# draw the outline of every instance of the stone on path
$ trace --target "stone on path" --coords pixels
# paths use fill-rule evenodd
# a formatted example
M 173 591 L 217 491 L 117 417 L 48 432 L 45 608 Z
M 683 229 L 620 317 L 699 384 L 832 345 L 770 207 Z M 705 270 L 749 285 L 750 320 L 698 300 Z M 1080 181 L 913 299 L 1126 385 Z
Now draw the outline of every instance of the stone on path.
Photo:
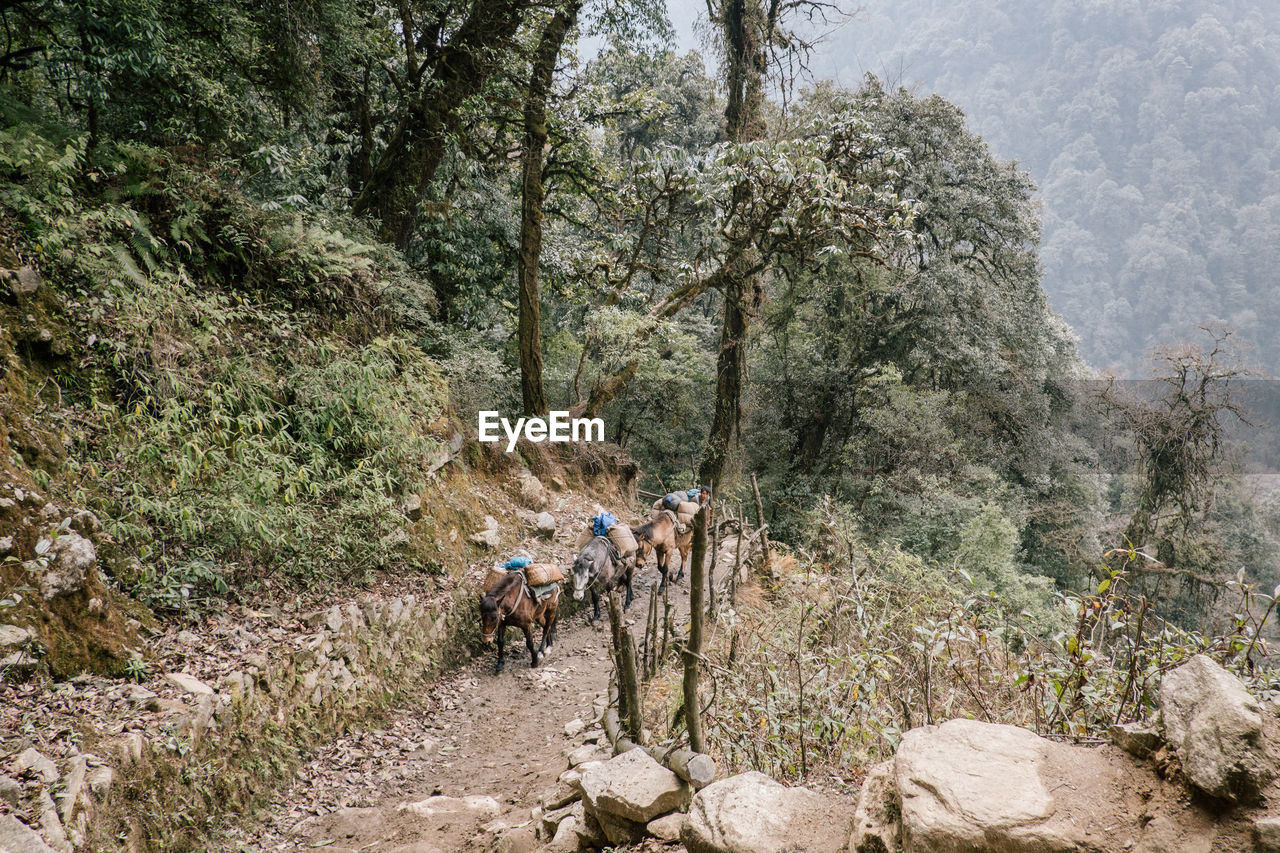
M 845 847 L 854 810 L 852 803 L 800 787 L 788 788 L 759 772 L 751 771 L 712 783 L 694 796 L 680 839 L 690 853 L 777 853 L 782 850 L 803 850 L 807 853 L 836 853 Z
M 1261 708 L 1242 682 L 1205 655 L 1196 655 L 1186 663 L 1165 675 L 1160 687 L 1161 710 L 1168 740 L 1178 755 L 1187 779 L 1198 788 L 1210 795 L 1234 802 L 1252 800 L 1275 775 L 1275 769 L 1264 752 Z
M 165 680 L 183 692 L 194 695 L 212 695 L 215 691 L 208 685 L 191 675 L 184 673 L 171 672 L 164 675 Z
M 634 749 L 596 765 L 584 765 L 579 784 L 583 792 L 584 804 L 588 812 L 645 824 L 658 816 L 677 809 L 686 800 L 688 787 L 678 776 L 657 762 L 643 750 Z

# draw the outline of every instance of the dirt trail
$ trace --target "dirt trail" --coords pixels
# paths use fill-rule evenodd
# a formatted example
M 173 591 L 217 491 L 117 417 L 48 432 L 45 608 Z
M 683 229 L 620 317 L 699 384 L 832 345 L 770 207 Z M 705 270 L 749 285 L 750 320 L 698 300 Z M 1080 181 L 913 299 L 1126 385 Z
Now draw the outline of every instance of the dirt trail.
M 583 744 L 583 734 L 566 735 L 566 726 L 577 717 L 588 730 L 598 714 L 593 708 L 606 691 L 611 667 L 607 651 L 607 617 L 594 627 L 586 622 L 589 607 L 561 620 L 558 641 L 537 669 L 532 669 L 519 631 L 509 631 L 506 672 L 495 676 L 492 651 L 445 678 L 416 706 L 397 710 L 382 729 L 352 734 L 321 750 L 274 800 L 262 825 L 250 830 L 232 830 L 222 849 L 260 852 L 318 850 L 334 853 L 445 853 L 493 849 L 495 830 L 528 823 L 531 809 L 567 767 L 567 753 Z M 432 811 L 425 807 L 405 808 L 435 795 L 493 797 L 499 808 Z M 640 639 L 650 587 L 658 581 L 653 564 L 635 580 L 636 599 L 626 616 Z M 681 621 L 688 614 L 688 580 L 672 584 L 670 597 Z

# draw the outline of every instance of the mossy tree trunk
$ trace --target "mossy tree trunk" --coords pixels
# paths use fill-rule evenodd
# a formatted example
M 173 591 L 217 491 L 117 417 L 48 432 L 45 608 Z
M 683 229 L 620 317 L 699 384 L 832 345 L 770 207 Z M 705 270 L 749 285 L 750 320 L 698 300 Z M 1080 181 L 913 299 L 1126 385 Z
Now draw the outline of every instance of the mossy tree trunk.
M 542 247 L 545 191 L 543 176 L 545 151 L 548 139 L 547 108 L 556 62 L 568 33 L 574 25 L 582 0 L 570 0 L 563 8 L 557 9 L 542 32 L 533 60 L 524 110 L 524 149 L 522 167 L 522 215 L 517 268 L 519 289 L 518 333 L 523 411 L 526 416 L 546 415 L 548 410 L 543 383 L 543 358 L 541 341 L 540 294 L 540 258 Z

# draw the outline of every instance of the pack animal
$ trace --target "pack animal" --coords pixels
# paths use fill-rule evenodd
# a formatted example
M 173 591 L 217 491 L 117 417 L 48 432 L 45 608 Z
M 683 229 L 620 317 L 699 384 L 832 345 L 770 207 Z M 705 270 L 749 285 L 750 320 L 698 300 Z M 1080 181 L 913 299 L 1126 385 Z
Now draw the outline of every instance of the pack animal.
M 573 595 L 576 600 L 583 600 L 586 590 L 590 590 L 594 614 L 589 619 L 594 622 L 601 618 L 599 596 L 601 590 L 609 591 L 617 587 L 620 582 L 625 585 L 626 593 L 624 609 L 629 608 L 633 600 L 632 577 L 635 565 L 635 555 L 621 556 L 616 546 L 605 536 L 595 536 L 584 546 L 575 559 L 572 570 L 574 587 Z
M 679 548 L 677 522 L 670 512 L 664 511 L 655 514 L 648 522 L 631 530 L 638 546 L 636 561 L 638 567 L 644 567 L 650 553 L 654 553 L 661 578 L 660 591 L 666 588 L 668 581 L 668 572 L 671 555 Z M 683 560 L 681 574 L 683 578 Z
M 480 605 L 482 639 L 487 643 L 496 641 L 497 649 L 496 672 L 501 673 L 505 666 L 505 636 L 507 627 L 514 626 L 523 631 L 531 658 L 531 667 L 537 667 L 540 659 L 552 646 L 555 638 L 560 588 L 556 588 L 549 596 L 540 601 L 536 601 L 521 571 L 509 571 L 482 599 Z M 535 648 L 532 629 L 536 625 L 542 625 L 541 644 Z

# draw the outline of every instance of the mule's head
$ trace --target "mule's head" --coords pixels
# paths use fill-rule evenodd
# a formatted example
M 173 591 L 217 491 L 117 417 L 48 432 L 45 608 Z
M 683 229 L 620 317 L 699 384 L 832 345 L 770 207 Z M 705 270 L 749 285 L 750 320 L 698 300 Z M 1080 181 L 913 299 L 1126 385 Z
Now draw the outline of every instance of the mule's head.
M 653 550 L 654 544 L 652 540 L 646 536 L 635 535 L 637 543 L 637 550 L 635 554 L 635 564 L 637 568 L 644 566 L 651 550 Z
M 595 561 L 584 549 L 575 559 L 572 569 L 573 581 L 573 596 L 575 600 L 582 600 L 592 577 Z
M 486 596 L 481 599 L 480 608 L 482 640 L 486 643 L 494 642 L 500 623 L 500 615 L 498 603 L 494 596 Z

